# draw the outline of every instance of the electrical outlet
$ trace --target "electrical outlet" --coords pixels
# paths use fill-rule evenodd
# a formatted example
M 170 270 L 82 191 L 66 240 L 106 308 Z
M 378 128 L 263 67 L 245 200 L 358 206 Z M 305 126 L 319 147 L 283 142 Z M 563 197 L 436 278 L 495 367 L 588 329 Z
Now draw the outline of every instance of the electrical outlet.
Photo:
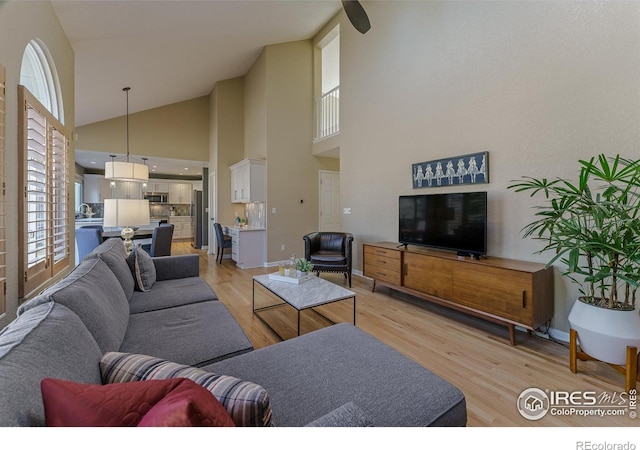
M 276 209 L 274 206 L 272 209 L 272 214 L 276 214 Z
M 343 208 L 343 214 L 347 215 L 350 214 L 351 214 L 351 208 Z
M 285 251 L 285 244 L 282 244 L 281 247 L 281 251 Z

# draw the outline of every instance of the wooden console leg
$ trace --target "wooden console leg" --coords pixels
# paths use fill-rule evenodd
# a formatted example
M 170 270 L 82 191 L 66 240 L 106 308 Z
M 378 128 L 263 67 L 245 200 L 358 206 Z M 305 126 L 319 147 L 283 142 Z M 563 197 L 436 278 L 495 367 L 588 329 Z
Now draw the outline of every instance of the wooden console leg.
M 577 333 L 574 329 L 570 329 L 570 369 L 572 373 L 577 373 Z
M 375 290 L 376 285 L 376 281 L 377 280 L 373 279 L 373 282 L 371 291 L 374 292 Z
M 636 347 L 627 346 L 626 360 L 625 383 L 625 388 L 628 393 L 631 390 L 636 388 L 636 382 L 638 375 L 638 355 Z
M 508 326 L 509 332 L 510 345 L 515 346 L 516 344 L 515 325 L 511 324 L 509 324 Z

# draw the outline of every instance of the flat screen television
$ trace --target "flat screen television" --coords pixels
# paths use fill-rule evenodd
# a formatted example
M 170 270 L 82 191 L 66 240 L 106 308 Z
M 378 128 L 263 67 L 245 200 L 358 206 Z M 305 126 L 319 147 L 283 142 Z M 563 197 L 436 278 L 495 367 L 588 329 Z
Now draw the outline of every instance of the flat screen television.
M 447 193 L 399 196 L 399 242 L 404 245 L 410 244 L 454 251 L 460 255 L 478 257 L 487 254 L 487 192 L 465 192 L 463 193 Z

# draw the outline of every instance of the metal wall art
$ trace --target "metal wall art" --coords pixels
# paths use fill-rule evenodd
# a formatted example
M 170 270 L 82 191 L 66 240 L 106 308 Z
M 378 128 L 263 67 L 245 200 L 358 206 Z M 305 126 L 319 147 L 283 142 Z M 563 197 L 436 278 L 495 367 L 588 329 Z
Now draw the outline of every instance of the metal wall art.
M 481 184 L 489 182 L 489 169 L 488 152 L 477 153 L 412 164 L 412 181 L 414 189 L 419 188 L 439 187 L 456 185 L 471 184 Z

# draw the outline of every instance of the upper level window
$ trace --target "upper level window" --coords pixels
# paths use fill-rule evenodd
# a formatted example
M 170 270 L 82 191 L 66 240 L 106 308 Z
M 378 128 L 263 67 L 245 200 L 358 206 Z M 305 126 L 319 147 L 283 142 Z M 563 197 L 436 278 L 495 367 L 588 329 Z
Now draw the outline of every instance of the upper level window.
M 318 44 L 320 58 L 321 94 L 316 100 L 315 104 L 316 124 L 315 141 L 337 134 L 340 130 L 339 123 L 340 59 L 340 45 L 339 24 L 329 32 Z
M 32 39 L 26 46 L 22 61 L 20 77 L 20 84 L 26 87 L 29 91 L 55 118 L 64 123 L 62 111 L 63 111 L 62 99 L 54 63 L 48 55 L 46 48 L 37 41 Z
M 322 94 L 325 94 L 332 90 L 340 85 L 340 36 L 338 34 L 325 45 L 322 49 Z

